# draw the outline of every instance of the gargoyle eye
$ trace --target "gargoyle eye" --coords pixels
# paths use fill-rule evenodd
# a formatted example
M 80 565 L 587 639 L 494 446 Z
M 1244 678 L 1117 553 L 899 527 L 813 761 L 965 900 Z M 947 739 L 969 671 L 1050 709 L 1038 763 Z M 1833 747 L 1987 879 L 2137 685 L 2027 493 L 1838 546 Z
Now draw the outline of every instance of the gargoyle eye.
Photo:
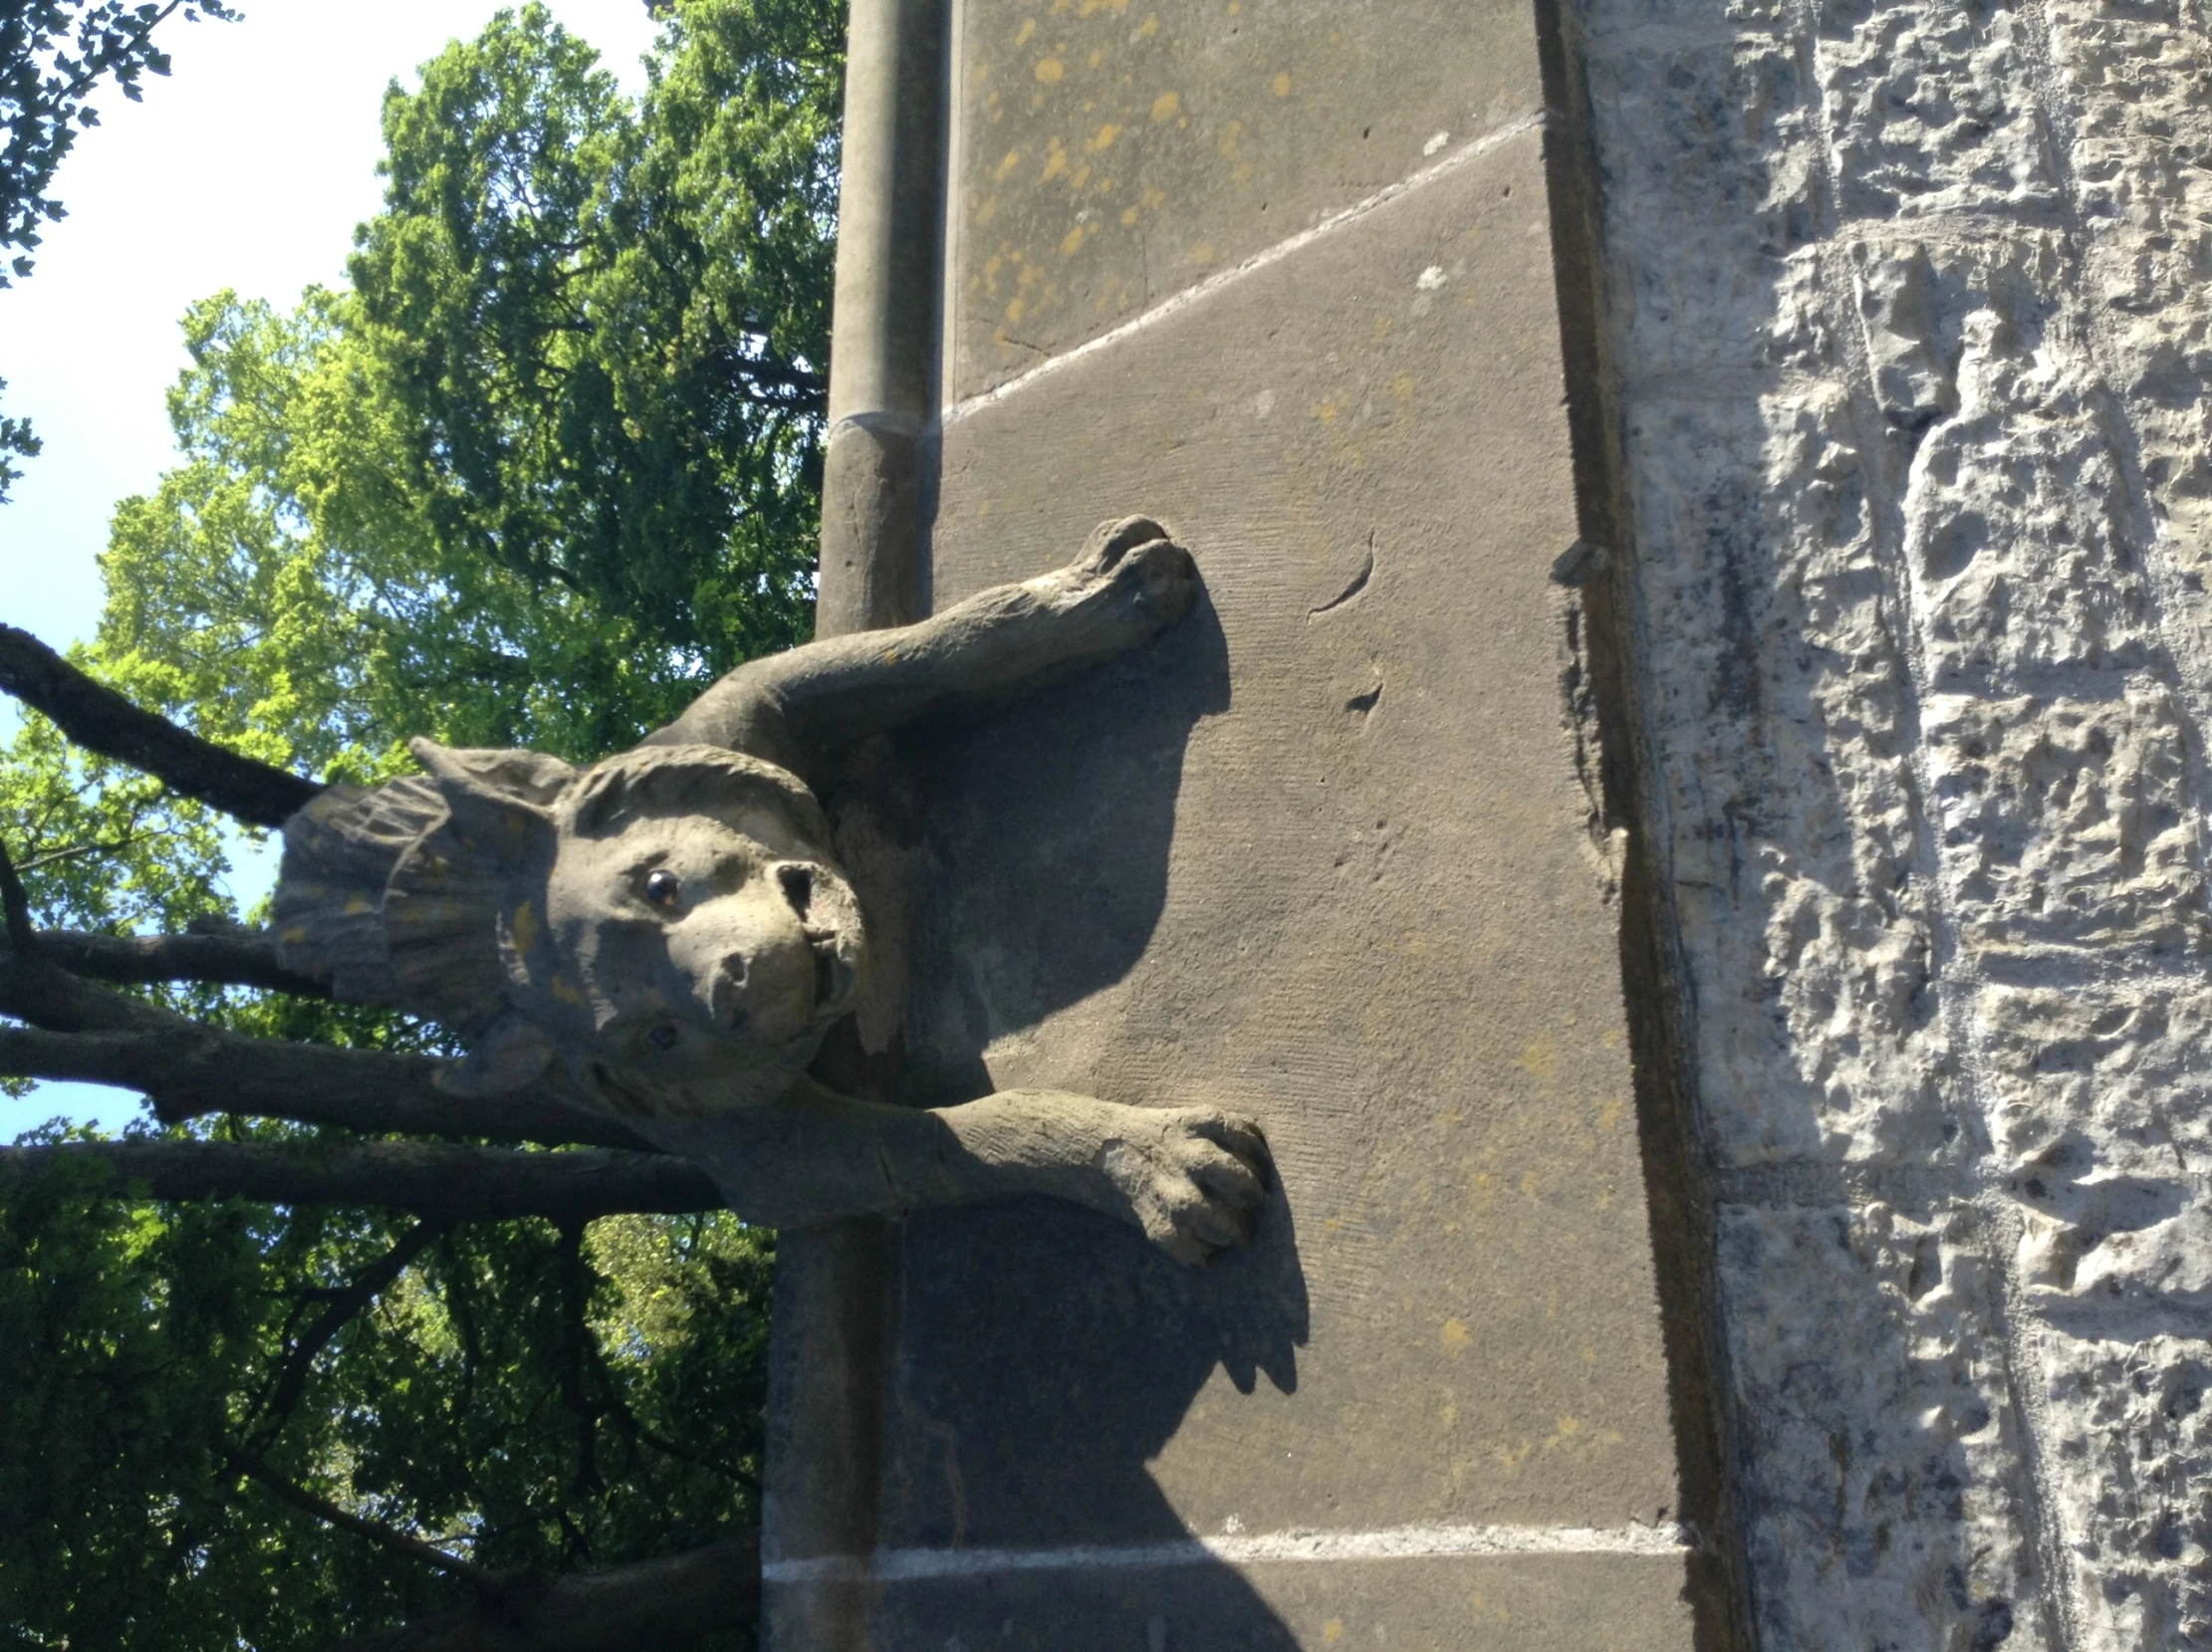
M 661 1051 L 671 1050 L 678 1042 L 678 1029 L 672 1025 L 663 1024 L 650 1029 L 647 1035 L 648 1042 Z
M 681 882 L 674 873 L 663 868 L 652 871 L 644 881 L 644 894 L 647 901 L 662 908 L 671 909 L 677 905 L 681 894 Z

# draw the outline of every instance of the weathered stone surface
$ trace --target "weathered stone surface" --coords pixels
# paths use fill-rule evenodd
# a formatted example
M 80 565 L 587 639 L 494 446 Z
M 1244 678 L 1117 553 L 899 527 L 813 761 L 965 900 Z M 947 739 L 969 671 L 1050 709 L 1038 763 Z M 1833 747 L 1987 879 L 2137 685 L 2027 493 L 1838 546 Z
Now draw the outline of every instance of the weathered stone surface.
M 1655 1652 L 1680 1646 L 1679 1561 L 1554 1556 L 1494 1560 L 1472 1579 L 1464 1562 L 1400 1558 L 1360 1563 L 1262 1563 L 1249 1568 L 1253 1587 L 1272 1621 L 1257 1629 L 1237 1598 L 1243 1579 L 1213 1568 L 1193 1567 L 1182 1575 L 1049 1572 L 983 1584 L 967 1579 L 918 1585 L 903 1591 L 900 1619 L 886 1645 L 893 1652 L 944 1652 L 948 1646 L 1042 1652 L 1289 1652 L 1299 1648 L 1360 1652 Z
M 978 727 L 950 727 L 909 755 L 924 778 L 905 1057 L 916 1096 L 947 1103 L 992 1087 L 1068 1085 L 1154 1107 L 1204 1101 L 1262 1121 L 1283 1190 L 1250 1245 L 1196 1271 L 1165 1267 L 1109 1224 L 1036 1201 L 924 1214 L 904 1223 L 891 1287 L 874 1555 L 767 1545 L 771 1624 L 799 1625 L 847 1572 L 876 1592 L 853 1647 L 1256 1648 L 1687 1647 L 1693 1638 L 1672 1416 L 1620 988 L 1617 858 L 1591 791 L 1595 752 L 1571 700 L 1580 598 L 1556 569 L 1578 540 L 1532 14 L 1510 6 L 1291 7 L 1223 6 L 967 7 L 960 24 L 945 411 L 930 598 L 938 608 L 1039 568 L 1069 521 L 1144 508 L 1194 550 L 1206 597 L 1159 645 Z M 1297 1534 L 1329 1535 L 1326 1555 L 1276 1558 Z M 1191 1535 L 1261 1546 L 1152 1554 Z
M 1926 994 L 1935 956 L 1908 757 L 1909 692 L 1884 605 L 1884 572 L 1868 519 L 1863 458 L 1848 440 L 1848 408 L 1836 392 L 1776 384 L 1762 397 L 1709 398 L 1662 392 L 1630 406 L 1626 442 L 1645 552 L 1637 573 L 1652 634 L 1666 639 L 1648 690 L 1669 814 L 1675 901 L 1699 1000 L 1698 1060 L 1725 1104 L 1708 1109 L 1709 1151 L 1728 1164 L 1795 1155 L 1915 1162 L 1943 1156 L 1959 1133 L 1955 1102 L 1945 1094 L 1946 1038 Z
M 2202 956 L 2205 942 L 2204 890 L 2198 853 L 2198 818 L 2186 781 L 2184 733 L 2171 696 L 2156 683 L 2085 679 L 2082 689 L 2106 688 L 2110 697 L 1980 698 L 1932 695 L 1923 724 L 1953 900 L 1965 939 L 1979 950 L 2083 948 L 2086 964 L 2141 958 Z
M 1771 1645 L 2176 1647 L 2210 1644 L 2195 1526 L 2212 1478 L 2192 1432 L 2211 1226 L 2204 1115 L 2205 782 L 2212 569 L 2212 40 L 2195 12 L 2076 1 L 1991 7 L 1599 0 L 1582 10 L 1609 335 L 1657 814 L 1650 825 L 1679 928 L 1702 1148 L 1727 1179 L 1719 1270 L 1760 1627 Z M 1854 1551 L 1860 1505 L 1880 1505 L 1887 1544 Z M 1923 1293 L 1906 1258 L 1933 1247 L 1943 1286 Z M 2010 1616 L 1964 1617 L 1962 1601 L 2011 1601 Z M 1863 1492 L 1826 1454 L 1846 1447 Z
M 1520 275 L 1545 223 L 1538 134 L 1529 132 L 1287 260 L 959 420 L 948 433 L 935 588 L 942 602 L 1023 568 L 1096 498 L 1164 500 L 1198 557 L 1219 641 L 1184 636 L 1091 687 L 933 754 L 931 917 L 915 991 L 913 1057 L 952 1083 L 978 1061 L 1000 1084 L 1088 1083 L 1122 1098 L 1213 1097 L 1262 1118 L 1285 1183 L 1296 1257 L 1225 1258 L 1193 1299 L 1129 1279 L 1126 1248 L 1025 1219 L 1033 1262 L 1013 1266 L 1011 1217 L 960 1217 L 911 1230 L 887 1542 L 1002 1543 L 1155 1535 L 1165 1511 L 1195 1531 L 1380 1528 L 1420 1521 L 1614 1526 L 1671 1508 L 1673 1471 L 1623 1048 L 1607 867 L 1594 847 L 1559 689 L 1565 594 L 1546 573 L 1574 536 L 1547 287 Z M 1146 1341 L 1158 1367 L 1099 1373 L 1116 1339 Z M 1120 1484 L 1128 1501 L 1114 1514 L 1096 1489 Z M 1490 434 L 1468 445 L 1472 397 Z
M 1737 1391 L 1745 1408 L 1749 1485 L 1757 1512 L 1745 1536 L 1759 1582 L 1757 1625 L 1763 1644 L 1778 1647 L 2048 1646 L 2038 1615 L 2030 1535 L 2005 1485 L 2018 1445 L 2019 1418 L 2007 1402 L 2003 1347 L 1988 1332 L 1997 1280 L 1980 1255 L 1980 1221 L 1972 1207 L 1956 1201 L 1918 1221 L 1884 1205 L 1776 1211 L 1733 1206 L 1721 1210 L 1720 1251 L 1728 1292 L 1723 1306 Z
M 1387 7 L 1309 7 L 1268 3 L 1199 5 L 1098 0 L 1042 8 L 1028 0 L 973 0 L 959 22 L 952 265 L 956 315 L 948 340 L 953 396 L 976 394 L 1108 329 L 1420 169 L 1457 146 L 1535 113 L 1540 103 L 1532 14 L 1525 8 L 1404 0 Z
M 2203 1487 L 2212 1475 L 2212 1422 L 2204 1407 L 2212 1378 L 2212 1345 L 2199 1338 L 2164 1336 L 2087 1341 L 2044 1329 L 2033 1340 L 2042 1381 L 2051 1479 L 2068 1522 L 2065 1535 L 2077 1645 L 2111 1649 L 2191 1647 L 2212 1643 L 2212 1584 L 2206 1579 L 2212 1539 Z

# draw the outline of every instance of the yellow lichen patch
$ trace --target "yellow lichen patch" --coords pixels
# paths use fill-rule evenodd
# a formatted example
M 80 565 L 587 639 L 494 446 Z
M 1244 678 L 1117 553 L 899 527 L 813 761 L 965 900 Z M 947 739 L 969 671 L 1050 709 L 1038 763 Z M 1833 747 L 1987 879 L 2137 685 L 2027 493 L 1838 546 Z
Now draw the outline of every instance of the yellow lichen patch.
M 1147 16 L 1137 31 L 1140 37 L 1149 38 L 1157 34 L 1159 27 L 1159 21 L 1155 13 Z
M 1393 378 L 1392 393 L 1394 398 L 1401 401 L 1409 399 L 1413 388 L 1411 376 L 1401 372 Z
M 1247 182 L 1253 175 L 1255 166 L 1249 161 L 1240 161 L 1234 168 L 1232 174 L 1232 180 L 1239 183 Z
M 534 947 L 542 928 L 532 903 L 526 899 L 517 906 L 511 921 L 510 934 L 513 945 L 518 952 L 527 953 Z
M 1069 180 L 1069 186 L 1071 190 L 1079 190 L 1085 185 L 1091 174 L 1091 167 L 1086 163 L 1079 166 Z
M 1333 1644 L 1342 1639 L 1345 1632 L 1345 1626 L 1341 1618 L 1332 1618 L 1323 1625 L 1323 1637 L 1326 1642 Z
M 1624 1113 L 1624 1100 L 1619 1097 L 1608 1097 L 1599 1103 L 1598 1124 L 1600 1129 L 1609 1131 L 1616 1128 Z
M 985 226 L 994 221 L 999 201 L 998 196 L 994 194 L 977 203 L 974 212 L 974 221 L 979 226 Z
M 1447 1401 L 1442 1407 L 1440 1413 L 1440 1420 L 1444 1427 L 1450 1427 L 1457 1423 L 1458 1409 L 1456 1402 Z
M 1287 72 L 1277 74 L 1273 83 L 1273 91 L 1278 98 L 1286 98 L 1290 95 L 1293 83 L 1291 75 Z
M 1103 58 L 1103 53 L 1095 49 L 1088 58 L 1088 67 L 1095 69 L 1101 65 Z
M 1174 118 L 1180 107 L 1179 93 L 1172 91 L 1160 93 L 1150 108 L 1150 119 L 1155 123 L 1162 123 Z
M 1086 151 L 1094 154 L 1103 152 L 1111 146 L 1122 129 L 1118 124 L 1107 122 L 1101 125 L 1085 145 Z
M 1008 151 L 994 170 L 994 180 L 1004 182 L 1019 167 L 1022 151 L 1017 147 Z
M 1193 262 L 1202 265 L 1211 261 L 1215 250 L 1211 242 L 1204 242 L 1194 249 L 1191 256 Z
M 1132 205 L 1124 209 L 1120 216 L 1120 222 L 1125 226 L 1133 226 L 1137 222 L 1139 214 L 1137 207 Z
M 1025 299 L 1018 295 L 1008 306 L 1005 313 L 1005 318 L 1008 323 L 1017 325 L 1020 323 L 1025 306 Z
M 1541 1081 L 1549 1082 L 1557 1076 L 1559 1064 L 1558 1047 L 1550 1035 L 1541 1035 L 1528 1045 L 1518 1064 Z
M 1521 1178 L 1520 1190 L 1525 1196 L 1533 1199 L 1537 1197 L 1539 1192 L 1539 1186 L 1538 1179 L 1534 1172 L 1525 1172 Z
M 1143 208 L 1156 211 L 1165 201 L 1165 191 L 1157 188 L 1146 188 L 1140 199 L 1140 203 Z
M 1044 168 L 1040 178 L 1040 182 L 1047 182 L 1066 173 L 1069 169 L 1068 155 L 1062 140 L 1056 136 L 1049 139 Z
M 1087 226 L 1080 224 L 1072 229 L 1059 245 L 1063 256 L 1072 256 L 1079 251 L 1083 244 L 1087 233 Z
M 1455 1316 L 1446 1319 L 1443 1324 L 1441 1334 L 1442 1343 L 1446 1350 L 1455 1355 L 1463 1353 L 1472 1343 L 1473 1338 L 1470 1329 L 1462 1319 Z
M 1219 146 L 1219 151 L 1224 157 L 1234 156 L 1242 129 L 1242 120 L 1233 119 L 1228 122 Z
M 1048 57 L 1038 61 L 1033 71 L 1035 78 L 1040 82 L 1048 85 L 1060 83 L 1064 79 L 1065 69 L 1063 63 L 1058 58 Z
M 1018 32 L 1015 43 L 1017 47 L 1026 46 L 1036 33 L 1038 25 L 1035 17 L 1025 18 Z
M 586 998 L 580 990 L 563 975 L 556 974 L 549 984 L 549 991 L 556 1000 L 578 1008 L 588 1007 Z

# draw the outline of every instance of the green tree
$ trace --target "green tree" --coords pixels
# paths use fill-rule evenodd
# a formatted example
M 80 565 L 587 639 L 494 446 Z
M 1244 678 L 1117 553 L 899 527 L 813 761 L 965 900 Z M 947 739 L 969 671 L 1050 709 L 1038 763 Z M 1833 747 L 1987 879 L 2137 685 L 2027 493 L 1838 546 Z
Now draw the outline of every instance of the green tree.
M 502 16 L 385 97 L 386 206 L 359 232 L 347 290 L 310 292 L 292 313 L 218 294 L 184 319 L 190 362 L 169 400 L 181 458 L 153 492 L 117 509 L 99 638 L 68 661 L 0 626 L 0 682 L 33 709 L 0 767 L 0 1075 L 121 1082 L 148 1093 L 156 1119 L 109 1142 L 58 1126 L 0 1155 L 0 1646 L 301 1646 L 366 1633 L 365 1646 L 674 1646 L 744 1617 L 763 1397 L 769 1236 L 737 1224 L 699 1173 L 534 1091 L 464 1109 L 427 1083 L 442 1029 L 322 1001 L 228 901 L 224 815 L 266 829 L 328 779 L 376 780 L 402 768 L 404 734 L 594 756 L 629 743 L 742 658 L 797 641 L 809 627 L 826 362 L 843 15 L 834 0 L 689 0 L 669 10 L 643 98 L 631 101 L 536 6 Z

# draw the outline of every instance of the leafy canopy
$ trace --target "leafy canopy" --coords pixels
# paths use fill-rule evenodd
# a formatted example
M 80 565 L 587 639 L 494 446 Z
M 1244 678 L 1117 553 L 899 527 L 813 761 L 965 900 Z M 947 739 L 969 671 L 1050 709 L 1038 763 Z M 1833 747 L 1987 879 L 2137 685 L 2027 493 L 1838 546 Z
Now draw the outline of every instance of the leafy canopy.
M 837 0 L 684 0 L 669 12 L 642 98 L 631 101 L 540 7 L 505 14 L 385 95 L 385 208 L 360 231 L 345 291 L 310 291 L 290 313 L 219 293 L 184 318 L 190 362 L 169 398 L 180 458 L 152 492 L 117 507 L 100 635 L 76 660 L 143 705 L 267 761 L 343 779 L 376 780 L 403 767 L 402 737 L 534 746 L 580 760 L 628 744 L 741 659 L 799 641 L 810 627 L 827 350 L 843 17 Z M 69 1178 L 0 1203 L 0 1645 L 200 1649 L 300 1645 L 461 1603 L 460 1585 L 289 1504 L 237 1469 L 241 1451 L 312 1496 L 489 1566 L 604 1567 L 690 1545 L 751 1517 L 760 1440 L 770 1238 L 725 1216 L 418 1227 L 390 1210 L 159 1205 Z M 45 925 L 129 933 L 241 918 L 225 887 L 227 834 L 204 810 L 67 745 L 34 715 L 0 761 L 0 826 Z M 154 990 L 190 1013 L 274 1037 L 421 1048 L 437 1030 L 309 1001 L 186 985 Z M 226 1119 L 220 1136 L 336 1136 Z
M 104 658 L 170 675 L 160 702 L 176 715 L 270 760 L 352 777 L 381 772 L 404 733 L 594 757 L 631 742 L 740 660 L 800 641 L 810 628 L 835 198 L 838 12 L 823 0 L 725 0 L 675 11 L 640 104 L 626 101 L 585 48 L 532 6 L 427 65 L 419 90 L 385 97 L 387 209 L 359 232 L 348 293 L 311 292 L 291 315 L 218 294 L 184 320 L 192 363 L 170 398 L 182 462 L 151 496 L 122 504 L 105 568 L 111 599 L 99 642 Z

